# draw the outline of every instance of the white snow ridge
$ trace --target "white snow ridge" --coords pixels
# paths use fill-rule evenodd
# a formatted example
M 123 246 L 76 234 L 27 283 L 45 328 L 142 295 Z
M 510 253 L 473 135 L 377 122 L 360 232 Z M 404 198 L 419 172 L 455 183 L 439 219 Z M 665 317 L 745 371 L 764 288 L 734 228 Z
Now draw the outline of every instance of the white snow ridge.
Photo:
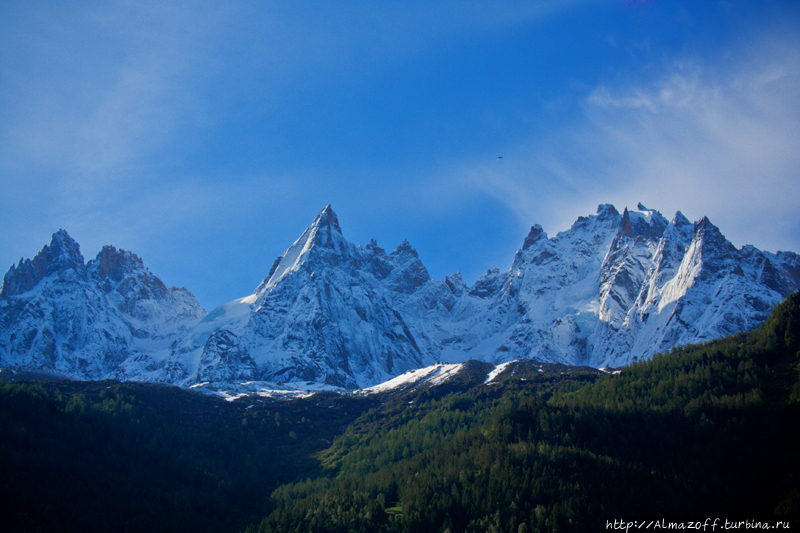
M 107 247 L 85 265 L 77 244 L 61 229 L 33 260 L 22 260 L 5 274 L 0 295 L 0 367 L 55 373 L 75 379 L 116 379 L 160 382 L 200 388 L 247 392 L 361 389 L 371 393 L 423 382 L 434 384 L 456 374 L 469 359 L 498 364 L 522 360 L 616 368 L 683 344 L 700 342 L 758 327 L 776 304 L 800 287 L 800 256 L 790 252 L 768 253 L 749 246 L 737 250 L 706 217 L 692 224 L 679 211 L 671 221 L 640 204 L 635 210 L 619 212 L 611 205 L 600 205 L 596 214 L 579 218 L 570 229 L 550 238 L 539 225 L 534 225 L 507 270 L 492 269 L 469 288 L 457 273 L 441 281 L 431 279 L 412 246 L 405 241 L 388 254 L 374 242 L 359 247 L 345 240 L 337 216 L 328 205 L 275 263 L 255 292 L 205 313 L 187 289 L 168 288 L 132 253 Z M 505 368 L 497 367 L 485 380 L 491 383 Z

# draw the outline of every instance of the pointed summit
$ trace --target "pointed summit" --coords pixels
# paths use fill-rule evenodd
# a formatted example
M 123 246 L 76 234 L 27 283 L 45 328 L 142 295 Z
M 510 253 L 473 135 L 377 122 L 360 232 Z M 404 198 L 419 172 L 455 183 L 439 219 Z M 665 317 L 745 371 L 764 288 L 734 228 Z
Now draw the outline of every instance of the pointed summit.
M 672 221 L 672 224 L 677 227 L 683 227 L 692 226 L 692 223 L 685 216 L 681 211 L 677 211 Z
M 627 208 L 625 206 L 620 223 L 620 232 L 623 236 L 630 237 L 634 236 L 632 224 L 630 218 L 630 214 Z
M 312 265 L 322 263 L 339 264 L 352 254 L 354 246 L 344 239 L 337 216 L 329 204 L 317 215 L 311 224 L 295 242 L 279 257 L 274 262 L 267 277 L 254 292 L 259 293 L 268 286 L 273 286 L 288 273 L 298 271 L 305 263 Z
M 468 288 L 464 282 L 460 270 L 454 274 L 445 277 L 444 282 L 453 294 L 459 296 Z
M 43 261 L 47 265 L 48 273 L 69 269 L 77 269 L 84 266 L 84 260 L 78 244 L 64 229 L 61 229 L 53 235 L 49 247 L 45 246 L 41 252 L 34 258 L 34 262 L 38 261 Z
M 4 277 L 1 295 L 6 296 L 23 293 L 33 288 L 45 277 L 55 275 L 75 276 L 77 272 L 82 272 L 84 268 L 84 261 L 77 242 L 69 236 L 65 230 L 61 229 L 53 234 L 50 244 L 44 246 L 40 252 L 31 260 L 27 259 L 20 259 L 18 265 L 11 267 Z
M 736 251 L 736 249 L 725 237 L 721 232 L 718 227 L 713 224 L 706 215 L 701 220 L 695 223 L 693 229 L 693 240 L 701 243 L 704 252 L 707 253 L 712 250 L 720 254 L 728 254 Z
M 98 254 L 95 260 L 90 261 L 89 265 L 90 270 L 95 271 L 98 277 L 103 280 L 107 279 L 117 282 L 121 281 L 126 274 L 135 270 L 140 270 L 144 269 L 143 261 L 134 253 L 123 250 L 117 250 L 114 246 L 106 245 Z
M 400 257 L 405 256 L 410 256 L 414 258 L 418 258 L 418 253 L 408 241 L 407 239 L 404 239 L 397 247 L 395 250 L 390 253 L 390 256 Z
M 527 237 L 525 238 L 522 249 L 524 250 L 528 248 L 541 238 L 547 238 L 547 235 L 540 224 L 534 224 L 531 229 Z
M 333 231 L 341 235 L 342 233 L 337 216 L 333 210 L 330 204 L 328 204 L 315 219 L 311 226 L 312 228 L 316 227 L 323 231 L 323 233 L 327 233 L 328 241 L 330 243 Z
M 341 228 L 337 216 L 329 203 L 317 216 L 298 241 L 299 242 L 305 240 L 307 245 L 311 245 L 322 246 L 328 248 L 338 248 L 338 245 L 343 239 Z
M 324 225 L 330 225 L 337 231 L 341 233 L 341 230 L 337 216 L 333 210 L 331 204 L 329 204 L 324 207 L 316 218 L 315 223 L 319 220 L 323 222 Z
M 392 271 L 387 277 L 387 282 L 392 289 L 398 292 L 409 294 L 411 293 L 431 279 L 427 270 L 418 256 L 418 253 L 408 241 L 404 239 L 388 256 L 393 265 Z

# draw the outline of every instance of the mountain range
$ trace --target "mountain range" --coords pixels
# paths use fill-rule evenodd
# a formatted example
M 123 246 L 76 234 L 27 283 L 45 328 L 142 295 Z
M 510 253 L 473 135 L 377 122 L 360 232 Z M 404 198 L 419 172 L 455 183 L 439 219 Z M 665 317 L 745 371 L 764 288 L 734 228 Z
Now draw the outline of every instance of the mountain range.
M 549 238 L 539 224 L 532 227 L 507 270 L 491 269 L 468 287 L 458 273 L 434 281 L 407 240 L 388 253 L 374 241 L 358 247 L 345 239 L 336 213 L 327 205 L 294 243 L 273 264 L 263 282 L 250 294 L 206 313 L 186 288 L 167 287 L 135 254 L 108 246 L 86 264 L 76 242 L 61 229 L 33 260 L 22 260 L 5 274 L 0 292 L 0 367 L 43 372 L 81 380 L 111 379 L 145 381 L 200 387 L 250 384 L 254 390 L 274 388 L 368 388 L 437 362 L 462 363 L 471 359 L 497 365 L 520 359 L 600 368 L 622 366 L 678 346 L 751 330 L 767 318 L 773 307 L 800 287 L 800 256 L 791 252 L 769 253 L 748 245 L 737 250 L 707 218 L 692 223 L 679 212 L 670 220 L 643 205 L 621 212 L 605 203 L 592 215 L 581 217 L 567 230 Z

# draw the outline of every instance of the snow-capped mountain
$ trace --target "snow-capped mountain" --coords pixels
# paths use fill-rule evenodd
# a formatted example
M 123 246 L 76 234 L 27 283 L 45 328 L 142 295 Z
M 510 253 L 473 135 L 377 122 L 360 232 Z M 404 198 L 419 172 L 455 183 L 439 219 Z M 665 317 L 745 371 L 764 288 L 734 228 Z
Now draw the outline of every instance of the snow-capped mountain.
M 429 349 L 444 361 L 475 359 L 497 363 L 525 359 L 600 367 L 624 365 L 679 345 L 700 342 L 754 328 L 769 316 L 770 309 L 800 287 L 800 256 L 791 252 L 766 253 L 749 246 L 737 250 L 706 217 L 693 225 L 679 211 L 670 223 L 660 213 L 638 204 L 637 210 L 620 213 L 611 205 L 600 205 L 595 215 L 579 218 L 570 229 L 549 239 L 538 224 L 532 227 L 508 272 L 490 271 L 469 288 L 453 282 L 455 301 L 449 309 L 427 309 L 418 302 L 408 302 L 406 313 L 416 316 L 414 333 L 428 340 Z M 439 292 L 434 282 L 421 289 L 419 299 L 427 298 L 423 291 Z
M 33 260 L 21 260 L 6 273 L 0 293 L 0 360 L 3 366 L 44 370 L 79 379 L 140 378 L 144 360 L 157 367 L 153 358 L 169 352 L 169 346 L 177 336 L 206 315 L 194 296 L 184 288 L 169 288 L 146 268 L 135 254 L 109 246 L 103 248 L 96 258 L 85 264 L 78 245 L 64 230 L 60 230 Z M 132 365 L 134 373 L 126 371 Z
M 441 361 L 456 364 L 472 359 L 497 364 L 522 359 L 595 367 L 620 366 L 681 344 L 698 342 L 755 328 L 784 297 L 800 288 L 800 256 L 791 252 L 765 253 L 749 245 L 737 250 L 706 217 L 693 225 L 679 211 L 671 221 L 642 205 L 620 214 L 612 205 L 601 205 L 594 215 L 579 218 L 570 229 L 550 238 L 534 224 L 508 270 L 491 269 L 470 287 L 457 274 L 433 281 L 408 241 L 388 253 L 373 242 L 358 247 L 345 239 L 336 214 L 328 205 L 301 236 L 276 261 L 254 293 L 223 305 L 206 315 L 188 291 L 166 288 L 133 254 L 108 247 L 85 266 L 77 245 L 61 230 L 33 261 L 22 261 L 6 274 L 0 296 L 0 356 L 3 366 L 49 369 L 83 379 L 112 377 L 178 384 L 264 382 L 364 389 Z
M 226 304 L 214 310 L 175 346 L 174 358 L 185 364 L 187 381 L 263 380 L 274 381 L 312 381 L 340 387 L 357 388 L 380 382 L 426 363 L 426 356 L 417 345 L 408 325 L 395 304 L 395 296 L 411 293 L 429 281 L 430 277 L 413 249 L 405 242 L 388 254 L 374 242 L 358 247 L 345 240 L 334 211 L 328 206 L 319 214 L 311 225 L 291 247 L 275 261 L 267 276 L 252 295 Z

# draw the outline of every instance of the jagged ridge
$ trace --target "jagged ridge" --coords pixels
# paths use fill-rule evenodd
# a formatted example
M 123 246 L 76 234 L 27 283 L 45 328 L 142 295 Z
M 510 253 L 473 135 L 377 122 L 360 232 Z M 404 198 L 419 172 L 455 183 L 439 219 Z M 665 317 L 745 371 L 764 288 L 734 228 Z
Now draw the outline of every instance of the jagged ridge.
M 551 239 L 538 224 L 531 227 L 508 271 L 490 270 L 469 288 L 457 273 L 441 281 L 431 279 L 413 247 L 406 240 L 388 254 L 374 241 L 359 247 L 345 240 L 337 215 L 327 205 L 302 235 L 277 260 L 252 295 L 227 303 L 205 315 L 187 290 L 166 288 L 134 254 L 107 247 L 85 266 L 76 243 L 62 229 L 32 261 L 22 261 L 7 272 L 0 295 L 0 359 L 4 366 L 53 369 L 80 379 L 110 377 L 184 384 L 256 381 L 297 387 L 306 384 L 351 388 L 368 387 L 438 361 L 457 363 L 472 359 L 496 364 L 521 359 L 595 367 L 620 366 L 678 345 L 706 340 L 755 328 L 784 297 L 800 288 L 800 257 L 792 252 L 765 253 L 749 245 L 737 250 L 706 217 L 693 224 L 679 212 L 670 220 L 642 205 L 620 213 L 608 203 Z
M 147 379 L 142 368 L 153 368 L 167 364 L 162 358 L 175 337 L 197 322 L 205 313 L 191 293 L 184 288 L 169 288 L 146 268 L 135 254 L 109 246 L 104 247 L 95 259 L 85 264 L 78 245 L 64 230 L 60 230 L 33 260 L 22 260 L 5 274 L 0 295 L 0 359 L 4 366 L 44 370 L 79 379 Z

